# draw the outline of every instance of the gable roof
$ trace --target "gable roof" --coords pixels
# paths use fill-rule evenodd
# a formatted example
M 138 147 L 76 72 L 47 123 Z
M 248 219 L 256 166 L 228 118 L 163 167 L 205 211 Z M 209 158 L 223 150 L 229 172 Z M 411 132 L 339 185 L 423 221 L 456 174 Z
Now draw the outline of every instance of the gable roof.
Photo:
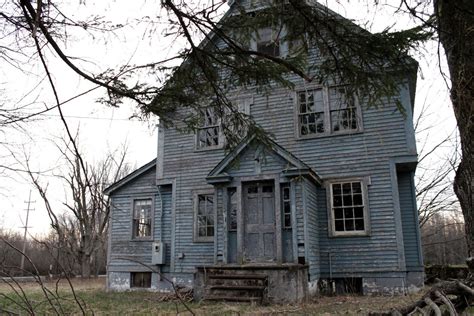
M 129 174 L 123 178 L 107 187 L 104 191 L 104 194 L 109 195 L 120 188 L 132 181 L 143 174 L 147 172 L 153 168 L 156 167 L 156 158 Z
M 293 167 L 283 170 L 284 175 L 289 177 L 302 175 L 306 175 L 319 184 L 323 183 L 321 179 L 308 165 L 278 144 L 269 138 L 268 137 L 264 143 L 262 143 L 265 147 L 285 160 L 290 163 Z M 219 182 L 222 180 L 226 181 L 229 177 L 224 171 L 253 141 L 258 141 L 255 135 L 247 137 L 243 140 L 222 160 L 213 168 L 206 178 L 210 182 Z

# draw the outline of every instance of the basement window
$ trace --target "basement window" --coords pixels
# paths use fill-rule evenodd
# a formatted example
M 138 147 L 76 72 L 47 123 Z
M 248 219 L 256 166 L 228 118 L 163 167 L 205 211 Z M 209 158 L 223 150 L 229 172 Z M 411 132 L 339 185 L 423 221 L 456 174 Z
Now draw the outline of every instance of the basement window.
M 150 272 L 132 272 L 131 275 L 131 288 L 151 288 L 151 281 L 152 273 Z

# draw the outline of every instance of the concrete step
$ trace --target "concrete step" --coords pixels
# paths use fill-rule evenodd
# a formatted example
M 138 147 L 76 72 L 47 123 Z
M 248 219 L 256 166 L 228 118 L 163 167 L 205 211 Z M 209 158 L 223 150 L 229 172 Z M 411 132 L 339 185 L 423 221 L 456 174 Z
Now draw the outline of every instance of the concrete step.
M 206 276 L 210 279 L 234 279 L 232 280 L 239 279 L 244 279 L 249 280 L 247 279 L 263 280 L 267 279 L 267 275 L 253 274 L 213 274 Z

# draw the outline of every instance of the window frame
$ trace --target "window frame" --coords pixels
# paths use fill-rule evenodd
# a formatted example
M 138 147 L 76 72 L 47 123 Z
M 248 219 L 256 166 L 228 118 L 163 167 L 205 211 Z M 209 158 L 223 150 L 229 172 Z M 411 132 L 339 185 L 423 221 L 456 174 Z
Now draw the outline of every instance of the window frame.
M 132 242 L 133 241 L 148 241 L 153 240 L 154 232 L 154 222 L 155 204 L 155 200 L 153 196 L 141 196 L 139 197 L 135 197 L 131 199 L 131 229 L 130 233 Z M 135 221 L 135 202 L 142 200 L 150 200 L 151 204 L 150 211 L 150 222 L 151 220 L 150 227 L 150 235 L 141 237 L 139 236 L 135 236 L 135 231 L 134 227 Z
M 221 118 L 217 117 L 217 124 L 211 125 L 208 126 L 206 123 L 202 124 L 198 127 L 196 127 L 194 135 L 195 139 L 195 146 L 194 146 L 196 151 L 205 151 L 210 150 L 219 149 L 223 148 L 224 144 L 224 139 L 223 135 Z M 217 127 L 218 131 L 218 141 L 217 145 L 205 146 L 201 147 L 200 144 L 200 131 L 207 129 L 213 128 Z M 199 110 L 202 111 L 206 111 L 211 108 L 213 112 L 214 110 L 212 106 L 208 106 L 203 108 Z M 204 123 L 206 120 L 206 116 L 205 112 L 203 114 Z
M 366 236 L 370 236 L 371 232 L 370 217 L 370 209 L 368 196 L 368 192 L 370 184 L 370 177 L 352 177 L 348 178 L 342 178 L 327 180 L 325 185 L 327 194 L 328 218 L 328 231 L 329 237 L 343 237 Z M 335 226 L 335 219 L 333 201 L 333 185 L 336 184 L 352 183 L 355 182 L 360 182 L 361 186 L 362 199 L 364 208 L 363 209 L 364 230 L 344 231 L 336 231 Z
M 193 193 L 193 242 L 198 243 L 212 243 L 216 237 L 217 233 L 217 204 L 217 195 L 216 190 L 210 189 L 208 190 L 195 190 Z M 213 200 L 213 207 L 212 212 L 214 219 L 214 231 L 213 236 L 199 236 L 198 216 L 199 206 L 199 196 L 212 196 Z
M 329 99 L 329 90 L 334 88 L 348 86 L 341 84 L 327 86 L 329 85 L 307 87 L 303 89 L 297 89 L 294 93 L 294 116 L 295 138 L 299 140 L 309 139 L 342 135 L 350 135 L 363 132 L 363 121 L 362 112 L 359 99 L 356 93 L 353 95 L 357 127 L 356 129 L 333 131 L 333 125 L 331 119 L 331 107 Z M 323 114 L 324 132 L 320 133 L 315 133 L 304 135 L 301 134 L 300 113 L 300 105 L 299 101 L 300 93 L 306 93 L 314 90 L 321 90 L 323 101 Z
M 130 272 L 130 289 L 148 289 L 152 288 L 153 277 L 152 272 L 144 271 L 134 271 Z M 149 286 L 135 286 L 134 283 L 135 277 L 138 275 L 149 275 L 150 280 L 149 281 Z

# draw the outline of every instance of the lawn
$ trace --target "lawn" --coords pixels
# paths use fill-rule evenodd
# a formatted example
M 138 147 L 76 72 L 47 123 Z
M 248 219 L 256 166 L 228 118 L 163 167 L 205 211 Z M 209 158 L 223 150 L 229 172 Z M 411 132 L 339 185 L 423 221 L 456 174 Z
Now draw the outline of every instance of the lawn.
M 314 298 L 309 303 L 294 305 L 281 305 L 259 306 L 241 303 L 202 303 L 187 302 L 188 306 L 196 315 L 285 315 L 289 314 L 300 315 L 364 315 L 371 311 L 386 311 L 395 306 L 406 304 L 417 299 L 420 295 L 388 297 L 379 296 L 375 297 L 351 296 L 325 297 Z M 189 315 L 184 306 L 177 301 L 163 301 L 170 296 L 164 294 L 149 292 L 105 292 L 105 279 L 87 280 L 74 279 L 73 283 L 76 295 L 88 315 L 177 315 Z M 57 282 L 45 282 L 46 289 L 59 297 L 59 304 L 55 301 L 56 310 L 60 313 L 77 315 L 82 313 L 66 281 Z M 25 283 L 21 286 L 28 299 L 29 303 L 37 314 L 57 314 L 46 300 L 41 288 L 33 283 Z M 0 306 L 2 310 L 24 315 L 29 313 L 11 301 L 21 302 L 21 298 L 7 284 L 0 284 Z

